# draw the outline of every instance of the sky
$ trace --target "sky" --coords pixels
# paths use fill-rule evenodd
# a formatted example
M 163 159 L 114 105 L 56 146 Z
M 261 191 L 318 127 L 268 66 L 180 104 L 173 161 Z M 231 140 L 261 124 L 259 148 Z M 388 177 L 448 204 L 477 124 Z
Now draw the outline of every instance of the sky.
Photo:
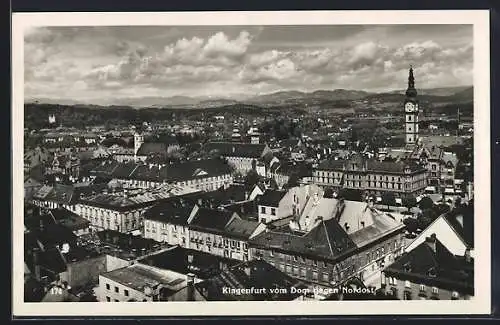
M 303 25 L 298 26 L 131 26 L 37 27 L 26 30 L 24 36 L 24 60 L 25 98 L 43 98 L 73 100 L 97 103 L 115 98 L 144 97 L 196 96 L 227 97 L 250 96 L 284 90 L 312 91 L 316 90 L 351 89 L 379 92 L 406 88 L 409 64 L 414 68 L 417 89 L 472 85 L 473 49 L 472 25 Z

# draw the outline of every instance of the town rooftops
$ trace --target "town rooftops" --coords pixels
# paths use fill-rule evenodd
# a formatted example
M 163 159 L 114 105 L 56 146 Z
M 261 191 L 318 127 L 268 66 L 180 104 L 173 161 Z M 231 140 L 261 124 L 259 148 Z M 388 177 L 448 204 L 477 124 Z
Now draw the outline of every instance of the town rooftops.
M 183 200 L 175 197 L 170 200 L 156 204 L 144 213 L 144 219 L 149 220 L 159 221 L 164 223 L 168 223 L 180 225 L 186 225 L 191 212 L 195 204 L 187 200 Z
M 238 216 L 234 212 L 216 209 L 211 209 L 202 207 L 198 209 L 198 210 L 191 221 L 190 220 L 189 227 L 192 229 L 201 230 L 205 230 L 219 232 L 225 232 L 225 228 L 233 218 Z
M 209 152 L 215 150 L 219 152 L 222 156 L 236 157 L 253 158 L 257 159 L 261 158 L 264 154 L 265 150 L 267 146 L 264 144 L 252 144 L 248 143 L 228 142 L 210 142 L 205 145 L 205 150 Z
M 348 171 L 371 172 L 401 174 L 405 174 L 407 170 L 411 173 L 424 172 L 427 170 L 423 167 L 412 162 L 396 161 L 397 162 L 387 161 L 379 161 L 375 159 L 367 159 L 359 157 L 359 156 L 349 160 L 328 160 L 319 164 L 316 170 L 321 170 Z
M 472 204 L 465 207 L 453 210 L 449 212 L 444 215 L 445 220 L 446 220 L 457 234 L 469 248 L 474 248 L 474 208 Z
M 72 201 L 74 189 L 73 186 L 69 185 L 57 184 L 52 185 L 54 186 L 45 185 L 38 190 L 33 196 L 33 199 L 54 202 L 62 204 L 70 204 Z
M 172 290 L 180 289 L 186 281 L 185 277 L 183 275 L 167 270 L 157 268 L 152 266 L 141 264 L 135 264 L 106 273 L 100 275 L 117 282 L 125 286 L 141 292 L 145 292 L 145 288 L 148 287 L 152 289 L 158 288 L 160 286 Z
M 259 222 L 255 221 L 240 219 L 235 218 L 225 227 L 225 231 L 229 236 L 238 238 L 248 240 L 250 237 L 257 229 L 260 224 Z
M 105 161 L 98 165 L 90 169 L 90 175 L 100 176 L 119 179 L 139 180 L 143 181 L 166 182 L 176 182 L 209 177 L 220 176 L 230 174 L 230 167 L 221 160 L 215 159 L 207 159 L 209 160 L 189 161 L 172 164 L 149 164 L 132 162 L 122 163 L 111 161 Z
M 142 144 L 138 150 L 137 155 L 139 156 L 160 155 L 166 155 L 167 151 L 167 146 L 165 143 L 157 142 L 146 142 Z
M 474 276 L 473 259 L 467 260 L 467 258 L 453 255 L 436 237 L 431 237 L 409 252 L 404 254 L 392 264 L 383 270 L 386 275 L 395 277 L 402 280 L 410 280 L 410 281 L 436 287 L 474 295 Z
M 86 228 L 90 225 L 90 221 L 80 216 L 73 212 L 63 208 L 58 208 L 48 211 L 54 218 L 56 222 L 73 231 L 75 231 Z
M 130 209 L 150 206 L 159 201 L 167 199 L 172 197 L 199 192 L 200 191 L 189 187 L 168 184 L 164 184 L 155 188 L 143 189 L 123 190 L 114 193 L 110 192 L 105 192 L 85 196 L 80 198 L 80 203 L 96 207 L 121 211 Z
M 217 256 L 207 253 L 195 250 L 187 249 L 179 246 L 175 246 L 156 254 L 150 255 L 138 261 L 144 264 L 152 265 L 159 268 L 171 270 L 179 273 L 186 274 L 190 272 L 194 274 L 199 278 L 206 279 L 216 275 L 220 273 L 221 269 L 235 265 L 240 262 L 230 259 Z
M 285 274 L 264 261 L 260 260 L 253 260 L 233 267 L 224 271 L 215 277 L 199 283 L 195 285 L 196 289 L 209 301 L 268 301 L 272 300 L 281 301 L 292 300 L 298 297 L 300 293 L 291 293 L 290 288 L 294 287 L 299 288 L 306 288 L 299 281 Z M 238 292 L 243 288 L 247 289 L 254 288 L 265 289 L 265 291 L 253 292 Z M 285 293 L 271 293 L 271 289 L 275 288 L 286 289 Z
M 260 196 L 259 201 L 259 205 L 263 206 L 278 207 L 280 202 L 287 193 L 286 191 L 278 190 L 268 189 Z
M 261 247 L 267 249 L 273 249 L 281 251 L 291 252 L 296 254 L 332 260 L 336 259 L 352 250 L 356 249 L 356 245 L 349 237 L 336 220 L 330 219 L 321 221 L 313 229 L 306 233 L 298 233 L 286 232 L 278 230 L 269 230 L 259 234 L 250 240 L 251 246 Z

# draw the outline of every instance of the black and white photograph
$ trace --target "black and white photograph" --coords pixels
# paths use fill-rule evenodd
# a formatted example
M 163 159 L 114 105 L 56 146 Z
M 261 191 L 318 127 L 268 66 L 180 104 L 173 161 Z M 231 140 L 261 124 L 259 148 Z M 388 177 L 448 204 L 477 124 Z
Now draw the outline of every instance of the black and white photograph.
M 473 313 L 490 309 L 489 85 L 488 13 L 466 11 L 457 13 L 394 13 L 271 12 L 248 15 L 228 12 L 209 17 L 195 13 L 175 14 L 134 14 L 110 17 L 89 14 L 63 18 L 65 14 L 19 16 L 14 45 L 14 167 L 14 294 L 23 313 L 53 315 L 77 312 L 122 315 L 148 309 L 147 313 L 203 315 L 212 314 L 305 314 Z

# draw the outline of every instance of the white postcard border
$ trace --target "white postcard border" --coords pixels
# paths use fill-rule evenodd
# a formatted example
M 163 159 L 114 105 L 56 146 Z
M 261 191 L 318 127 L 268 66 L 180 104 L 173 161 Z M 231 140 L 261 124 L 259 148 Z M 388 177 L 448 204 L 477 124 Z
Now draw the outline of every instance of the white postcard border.
M 392 315 L 415 314 L 489 314 L 491 310 L 491 284 L 490 165 L 490 65 L 489 12 L 485 10 L 433 10 L 429 11 L 288 11 L 266 12 L 207 12 L 101 13 L 14 13 L 12 17 L 12 145 L 12 171 L 13 191 L 12 202 L 13 274 L 12 285 L 13 299 L 12 308 L 14 316 L 203 316 L 230 315 L 252 316 L 263 315 Z M 23 303 L 24 264 L 23 237 L 23 166 L 24 76 L 23 34 L 25 29 L 37 26 L 78 26 L 181 25 L 321 25 L 361 24 L 365 25 L 416 24 L 473 24 L 474 46 L 474 149 L 475 168 L 474 172 L 475 228 L 475 297 L 468 301 L 374 301 L 226 302 L 85 303 Z

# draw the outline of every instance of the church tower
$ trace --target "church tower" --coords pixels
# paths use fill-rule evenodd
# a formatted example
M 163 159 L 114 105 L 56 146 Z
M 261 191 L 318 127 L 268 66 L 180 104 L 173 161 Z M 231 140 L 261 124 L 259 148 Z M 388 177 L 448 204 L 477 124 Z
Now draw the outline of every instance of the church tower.
M 138 155 L 137 154 L 140 148 L 144 142 L 144 137 L 140 132 L 136 132 L 134 135 L 134 155 Z
M 408 81 L 408 87 L 406 91 L 406 97 L 404 102 L 405 116 L 405 142 L 407 146 L 412 146 L 416 144 L 419 138 L 418 131 L 419 133 L 418 126 L 419 109 L 417 97 L 417 92 L 415 88 L 415 83 L 412 66 L 410 66 Z

